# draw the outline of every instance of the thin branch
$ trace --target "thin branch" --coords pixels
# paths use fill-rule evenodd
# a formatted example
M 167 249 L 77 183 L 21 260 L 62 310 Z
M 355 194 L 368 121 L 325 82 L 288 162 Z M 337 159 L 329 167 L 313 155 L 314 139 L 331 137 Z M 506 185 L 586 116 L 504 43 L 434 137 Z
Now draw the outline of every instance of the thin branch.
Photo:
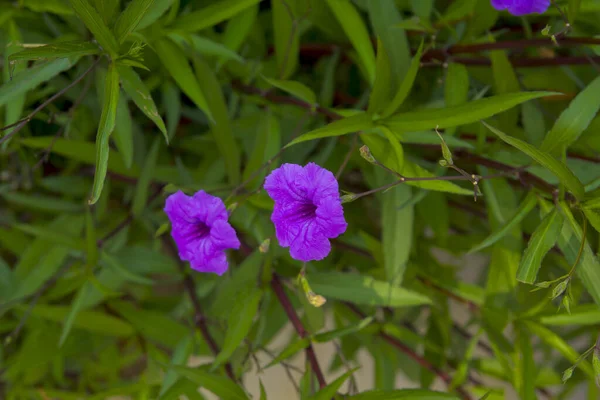
M 38 113 L 54 101 L 66 93 L 70 89 L 75 86 L 93 70 L 100 62 L 101 58 L 98 58 L 93 62 L 91 66 L 72 82 L 68 85 L 62 89 L 46 100 L 36 108 L 25 118 L 21 122 L 17 124 L 11 132 L 0 138 L 0 144 L 1 144 L 8 140 L 17 133 Z
M 278 275 L 274 273 L 271 282 L 271 286 L 279 301 L 296 331 L 301 338 L 307 337 L 308 333 L 305 329 L 285 291 Z M 313 373 L 317 379 L 320 388 L 323 388 L 327 385 L 322 371 L 320 367 L 312 344 L 309 344 L 305 351 L 308 360 L 311 366 Z

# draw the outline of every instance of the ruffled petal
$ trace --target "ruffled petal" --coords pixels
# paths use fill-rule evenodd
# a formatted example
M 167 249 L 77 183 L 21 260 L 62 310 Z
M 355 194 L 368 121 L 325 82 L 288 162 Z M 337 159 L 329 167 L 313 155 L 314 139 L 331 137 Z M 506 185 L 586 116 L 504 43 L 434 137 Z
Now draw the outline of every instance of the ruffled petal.
M 340 199 L 336 197 L 329 197 L 321 200 L 316 211 L 317 223 L 321 228 L 323 235 L 328 238 L 335 238 L 345 232 L 348 224 L 345 221 L 343 209 Z
M 319 225 L 314 221 L 301 225 L 297 235 L 291 244 L 290 249 L 290 254 L 292 258 L 305 262 L 322 260 L 331 252 L 331 245 L 329 241 L 321 232 Z
M 212 226 L 210 232 L 210 238 L 215 247 L 222 250 L 231 248 L 235 249 L 239 249 L 240 245 L 240 241 L 238 239 L 235 231 L 233 227 L 227 222 L 223 220 L 216 220 Z
M 172 226 L 187 225 L 195 222 L 193 215 L 193 209 L 192 198 L 186 195 L 182 191 L 178 191 L 167 197 L 164 210 L 171 222 Z
M 315 205 L 323 198 L 332 196 L 339 197 L 339 189 L 337 180 L 332 172 L 313 163 L 308 163 L 304 168 L 307 191 L 308 198 L 312 200 Z
M 306 192 L 306 181 L 303 168 L 299 165 L 286 163 L 271 172 L 265 180 L 264 188 L 272 199 L 276 202 L 285 203 L 304 201 L 307 199 Z
M 308 215 L 304 215 L 302 212 L 303 203 L 297 202 L 290 202 L 288 203 L 275 203 L 274 210 L 271 219 L 275 226 L 276 236 L 279 243 L 282 247 L 289 247 L 291 243 L 298 235 L 303 224 L 310 223 L 312 218 Z
M 507 9 L 512 6 L 513 2 L 513 0 L 491 0 L 491 6 L 498 10 L 503 10 Z
M 194 202 L 193 215 L 208 226 L 212 226 L 213 223 L 218 220 L 227 220 L 228 216 L 226 208 L 223 202 L 220 198 L 211 195 L 201 190 L 194 194 L 193 198 Z
M 550 0 L 514 0 L 512 6 L 508 8 L 510 13 L 516 16 L 519 16 L 534 13 L 543 13 L 549 8 L 550 4 Z
M 201 257 L 190 259 L 190 266 L 195 270 L 200 272 L 209 273 L 214 273 L 220 276 L 228 270 L 228 264 L 226 255 L 223 251 L 219 251 L 211 254 L 213 255 L 209 258 Z

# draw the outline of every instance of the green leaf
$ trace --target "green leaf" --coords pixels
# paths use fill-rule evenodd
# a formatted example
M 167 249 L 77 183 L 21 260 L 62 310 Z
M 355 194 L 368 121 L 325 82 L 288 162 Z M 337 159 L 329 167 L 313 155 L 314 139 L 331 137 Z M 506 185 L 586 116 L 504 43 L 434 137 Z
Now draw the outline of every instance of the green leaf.
M 590 304 L 586 304 L 573 309 L 571 313 L 557 314 L 542 316 L 539 321 L 542 325 L 557 326 L 566 326 L 579 325 L 586 326 L 600 324 L 600 310 L 596 305 Z
M 21 60 L 34 60 L 56 58 L 77 57 L 96 54 L 100 53 L 100 49 L 96 44 L 85 41 L 76 40 L 43 45 L 37 47 L 29 48 L 25 50 L 12 54 L 8 58 L 10 62 L 15 62 Z
M 583 233 L 581 228 L 572 213 L 569 206 L 563 202 L 559 202 L 560 208 L 567 221 L 563 226 L 558 242 L 559 247 L 563 253 L 567 262 L 573 265 L 577 258 L 583 237 Z M 594 300 L 596 304 L 600 305 L 600 264 L 589 243 L 590 242 L 586 242 L 578 264 L 575 269 L 582 283 Z
M 212 371 L 220 365 L 227 361 L 242 342 L 247 336 L 252 326 L 255 317 L 258 311 L 263 292 L 257 288 L 253 288 L 247 292 L 239 293 L 236 297 L 235 301 L 231 306 L 231 311 L 228 318 L 227 330 L 225 336 L 224 342 L 221 350 L 213 362 Z
M 271 79 L 266 77 L 263 77 L 268 83 L 290 94 L 295 97 L 300 99 L 312 105 L 317 105 L 317 99 L 315 93 L 308 87 L 301 82 L 286 80 Z
M 273 359 L 270 363 L 266 365 L 263 369 L 266 369 L 274 365 L 276 365 L 287 359 L 291 357 L 300 351 L 306 349 L 311 343 L 310 338 L 306 337 L 302 338 L 296 340 L 292 342 L 284 348 L 278 356 Z
M 191 335 L 182 339 L 182 340 L 175 348 L 170 363 L 171 366 L 180 365 L 184 365 L 188 359 L 193 346 L 193 338 Z M 164 377 L 159 395 L 160 400 L 167 398 L 166 394 L 170 388 L 177 384 L 178 378 L 178 373 L 172 368 L 168 368 Z M 175 399 L 179 399 L 178 395 Z M 185 380 L 183 381 L 187 382 L 189 381 Z
M 265 110 L 264 116 L 261 120 L 256 133 L 252 151 L 246 164 L 242 179 L 245 183 L 252 176 L 257 176 L 248 183 L 247 187 L 251 188 L 263 181 L 266 172 L 257 175 L 253 175 L 260 167 L 279 151 L 281 147 L 281 136 L 279 120 L 274 116 L 271 107 Z
M 358 369 L 358 367 L 350 370 L 345 373 L 326 386 L 320 390 L 312 396 L 307 400 L 328 400 L 334 398 L 342 384 Z
M 173 0 L 155 0 L 149 8 L 144 16 L 140 22 L 137 28 L 139 30 L 143 29 L 153 24 L 173 5 L 179 7 L 179 1 Z
M 532 191 L 530 191 L 519 207 L 509 221 L 501 227 L 493 232 L 479 244 L 472 248 L 468 253 L 474 253 L 492 245 L 502 238 L 507 234 L 512 231 L 514 227 L 518 226 L 520 223 L 536 205 L 536 194 Z
M 117 337 L 131 337 L 134 333 L 132 326 L 125 322 L 113 316 L 97 311 L 80 311 L 72 322 L 72 327 L 93 333 Z M 37 305 L 31 311 L 31 315 L 39 317 L 53 322 L 62 323 L 71 311 L 71 308 L 66 306 L 44 305 Z M 20 305 L 16 308 L 21 312 L 27 312 L 28 307 L 24 305 Z
M 210 391 L 222 399 L 241 400 L 249 400 L 249 398 L 242 389 L 234 382 L 228 378 L 223 376 L 209 373 L 196 369 L 175 366 L 174 369 L 182 376 L 200 386 Z
M 42 63 L 26 70 L 13 77 L 13 79 L 0 86 L 0 107 L 4 106 L 13 101 L 30 90 L 35 88 L 42 83 L 47 81 L 53 78 L 62 72 L 67 70 L 74 66 L 76 61 L 66 58 L 64 58 Z
M 90 286 L 84 284 L 79 290 L 72 303 L 66 316 L 65 316 L 63 328 L 60 336 L 59 343 L 59 347 L 63 346 L 74 324 L 75 320 L 80 312 L 82 308 L 83 303 L 88 293 Z
M 244 59 L 234 51 L 219 43 L 201 36 L 194 34 L 179 34 L 176 31 L 169 34 L 170 38 L 179 43 L 186 43 L 189 39 L 194 49 L 196 49 L 201 55 L 218 56 L 225 60 L 234 60 L 243 63 Z
M 209 119 L 214 120 L 205 96 L 183 51 L 168 39 L 160 39 L 154 44 L 154 48 L 157 54 L 165 68 L 169 73 L 183 92 L 193 101 L 196 106 L 206 114 Z
M 374 123 L 369 115 L 365 113 L 361 113 L 335 121 L 325 126 L 306 133 L 293 140 L 285 146 L 286 148 L 301 142 L 329 137 L 339 136 L 353 132 L 369 129 L 374 127 Z
M 329 7 L 342 27 L 357 53 L 366 73 L 366 77 L 371 86 L 374 84 L 376 67 L 375 55 L 368 31 L 354 5 L 348 0 L 326 0 Z
M 394 286 L 387 282 L 376 280 L 371 277 L 350 273 L 328 272 L 310 274 L 310 284 L 314 292 L 326 297 L 351 302 L 355 304 L 396 307 L 405 307 L 430 304 L 431 300 L 427 297 L 423 295 L 400 287 Z
M 382 42 L 378 38 L 377 43 L 376 68 L 374 85 L 370 96 L 367 110 L 369 113 L 376 114 L 384 108 L 389 103 L 390 93 L 390 75 L 391 77 L 390 62 L 388 56 Z
M 124 280 L 143 285 L 151 286 L 155 283 L 152 279 L 141 276 L 129 270 L 121 264 L 121 262 L 115 257 L 104 251 L 100 255 L 100 260 L 124 279 Z
M 119 44 L 113 34 L 104 22 L 101 16 L 91 4 L 86 0 L 68 0 L 71 6 L 77 15 L 92 33 L 95 38 L 105 51 L 109 52 L 112 57 L 116 58 L 119 52 Z
M 320 333 L 314 336 L 313 340 L 316 342 L 323 343 L 329 342 L 329 341 L 341 338 L 350 334 L 356 333 L 366 327 L 374 321 L 374 317 L 366 317 L 357 323 L 352 325 L 326 332 Z
M 85 250 L 85 244 L 83 240 L 60 232 L 56 232 L 56 230 L 39 226 L 23 224 L 16 224 L 11 226 L 15 229 L 34 236 L 45 239 L 52 243 L 64 245 L 75 250 Z
M 133 138 L 133 124 L 128 105 L 127 98 L 120 93 L 118 100 L 114 131 L 113 134 L 113 139 L 123 159 L 124 164 L 127 168 L 131 168 L 133 164 L 134 141 Z
M 386 277 L 388 281 L 397 285 L 401 284 L 403 279 L 413 242 L 414 206 L 398 208 L 411 199 L 412 195 L 412 191 L 410 187 L 405 185 L 401 185 L 391 189 L 382 195 L 382 239 Z
M 580 199 L 584 197 L 585 192 L 582 184 L 579 180 L 567 166 L 550 155 L 541 151 L 529 144 L 520 140 L 507 135 L 497 129 L 482 121 L 482 123 L 502 140 L 508 144 L 516 148 L 531 157 L 537 162 L 557 176 L 562 183 L 574 194 L 576 198 Z
M 398 90 L 400 83 L 408 78 L 409 60 L 411 56 L 410 46 L 406 36 L 405 30 L 400 28 L 400 24 L 402 19 L 397 3 L 393 0 L 379 0 L 377 1 L 367 1 L 366 6 L 369 16 L 370 23 L 376 36 L 380 39 L 382 43 L 389 60 L 389 65 L 390 77 L 388 85 L 392 93 Z
M 105 81 L 103 105 L 96 141 L 96 168 L 92 193 L 88 203 L 93 204 L 97 202 L 99 198 L 103 188 L 108 166 L 109 152 L 109 138 L 114 129 L 115 125 L 117 106 L 119 99 L 119 76 L 115 66 L 112 62 L 109 66 Z
M 158 111 L 151 95 L 148 89 L 137 73 L 132 68 L 123 65 L 119 65 L 118 70 L 121 80 L 123 88 L 127 94 L 134 102 L 139 109 L 149 118 L 153 121 L 163 134 L 168 144 L 169 138 L 167 134 L 167 130 L 163 121 Z
M 234 16 L 240 12 L 260 2 L 262 0 L 221 0 L 201 9 L 178 18 L 172 28 L 176 30 L 180 30 L 188 32 L 197 31 L 211 27 Z
M 277 65 L 277 70 L 281 79 L 287 79 L 297 70 L 299 55 L 299 44 L 300 34 L 297 26 L 302 13 L 300 1 L 294 0 L 273 0 L 271 3 L 275 54 Z
M 532 333 L 536 335 L 547 345 L 561 353 L 569 362 L 577 365 L 589 378 L 593 379 L 594 375 L 592 367 L 587 360 L 579 360 L 580 354 L 559 336 L 550 330 L 540 325 L 540 324 L 529 321 L 524 321 L 524 322 L 528 329 Z
M 164 312 L 154 311 L 138 308 L 132 304 L 124 301 L 113 301 L 108 303 L 111 308 L 126 320 L 142 335 L 147 339 L 152 340 L 169 347 L 174 347 L 190 332 L 188 328 L 172 319 L 167 316 Z
M 466 103 L 468 99 L 469 87 L 469 77 L 467 69 L 463 64 L 451 62 L 447 69 L 444 88 L 444 97 L 446 106 L 452 107 L 461 105 Z M 455 128 L 448 128 L 445 133 L 449 136 L 454 134 Z
M 555 244 L 562 229 L 564 221 L 563 215 L 554 208 L 550 213 L 546 215 L 534 232 L 530 239 L 527 247 L 521 260 L 517 274 L 517 280 L 530 284 L 534 284 L 543 259 L 546 254 Z
M 152 182 L 152 179 L 155 174 L 155 170 L 159 153 L 160 143 L 158 136 L 154 141 L 146 156 L 140 177 L 137 184 L 132 204 L 132 213 L 137 219 L 141 216 L 147 204 L 149 195 L 149 189 Z
M 181 98 L 180 93 L 176 86 L 168 81 L 163 84 L 161 93 L 163 101 L 163 107 L 165 111 L 167 123 L 167 132 L 170 141 L 174 137 L 181 117 Z
M 461 400 L 456 395 L 422 389 L 400 389 L 402 390 L 386 391 L 380 390 L 366 391 L 356 395 L 348 397 L 348 400 Z
M 600 98 L 597 94 L 600 90 L 600 77 L 596 77 L 585 89 L 581 91 L 569 105 L 561 114 L 548 134 L 547 134 L 542 143 L 541 150 L 545 152 L 552 153 L 559 149 L 568 147 L 579 138 L 579 137 L 587 128 L 600 109 Z
M 63 0 L 21 0 L 21 3 L 19 3 L 33 11 L 42 13 L 47 12 L 56 14 L 61 15 L 73 15 L 73 9 Z M 9 13 L 3 10 L 4 13 Z
M 531 335 L 525 326 L 521 324 L 517 324 L 517 339 L 519 354 L 516 364 L 515 372 L 514 376 L 517 384 L 515 386 L 519 389 L 520 399 L 527 400 L 536 400 L 535 383 L 537 372 L 537 368 L 535 363 L 531 339 Z
M 582 0 L 569 0 L 568 3 L 568 20 L 569 20 L 571 24 L 573 24 L 579 12 Z
M 241 12 L 232 18 L 228 23 L 225 29 L 225 31 L 222 37 L 222 42 L 225 47 L 231 50 L 232 53 L 237 55 L 237 52 L 248 37 L 256 21 L 259 9 L 259 5 L 255 5 Z M 229 58 L 223 55 L 218 62 L 219 67 Z
M 386 125 L 396 132 L 408 132 L 438 128 L 444 128 L 473 123 L 500 113 L 522 103 L 533 99 L 556 94 L 552 92 L 520 92 L 500 95 L 473 101 L 457 106 L 438 109 L 428 109 L 398 114 L 380 120 L 381 123 Z
M 240 171 L 241 157 L 239 147 L 234 137 L 229 116 L 227 105 L 218 80 L 213 70 L 207 63 L 195 57 L 194 62 L 198 79 L 209 103 L 209 107 L 211 114 L 214 118 L 214 123 L 211 127 L 211 132 L 221 154 L 224 159 L 227 172 L 230 183 L 235 184 L 239 183 L 241 174 Z
M 127 6 L 125 10 L 120 14 L 115 24 L 114 30 L 116 38 L 119 43 L 123 43 L 129 34 L 133 32 L 136 29 L 143 18 L 155 1 L 156 0 L 132 0 Z

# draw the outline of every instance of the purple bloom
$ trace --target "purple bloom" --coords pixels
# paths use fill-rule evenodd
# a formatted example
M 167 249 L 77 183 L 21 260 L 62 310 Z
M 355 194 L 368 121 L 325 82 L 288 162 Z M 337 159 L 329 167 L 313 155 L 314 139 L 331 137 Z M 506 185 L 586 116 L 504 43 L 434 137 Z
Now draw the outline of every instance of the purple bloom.
M 164 210 L 172 224 L 171 234 L 177 246 L 180 258 L 185 261 L 189 261 L 193 269 L 202 272 L 210 272 L 221 275 L 229 268 L 224 250 L 232 248 L 237 249 L 241 246 L 233 228 L 228 222 L 228 213 L 222 200 L 200 190 L 191 197 L 178 190 L 167 198 Z
M 339 194 L 338 183 L 333 174 L 329 171 L 313 163 L 309 163 L 304 167 L 294 164 L 284 164 L 275 170 L 266 178 L 264 187 L 269 195 L 275 202 L 274 210 L 271 219 L 275 226 L 276 234 L 279 244 L 284 247 L 290 247 L 290 254 L 292 258 L 302 261 L 321 260 L 329 254 L 331 247 L 329 240 L 343 234 L 347 227 Z
M 549 8 L 550 4 L 550 0 L 491 0 L 491 3 L 494 8 L 498 10 L 508 10 L 508 12 L 516 16 L 519 16 L 534 13 L 543 13 Z

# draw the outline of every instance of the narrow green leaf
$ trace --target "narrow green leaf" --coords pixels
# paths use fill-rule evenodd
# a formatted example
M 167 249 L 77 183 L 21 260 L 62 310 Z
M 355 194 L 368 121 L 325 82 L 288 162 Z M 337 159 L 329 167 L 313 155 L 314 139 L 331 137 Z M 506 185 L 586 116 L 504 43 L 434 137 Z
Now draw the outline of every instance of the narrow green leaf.
M 138 30 L 143 29 L 153 24 L 173 5 L 179 6 L 179 1 L 173 0 L 155 0 L 144 15 L 137 28 Z
M 379 0 L 377 1 L 367 1 L 366 4 L 369 17 L 370 23 L 375 34 L 381 41 L 389 60 L 390 79 L 388 83 L 391 93 L 395 92 L 399 89 L 400 83 L 407 78 L 409 68 L 409 60 L 411 56 L 411 51 L 405 30 L 400 27 L 402 21 L 402 17 L 397 2 L 393 0 Z
M 268 364 L 263 368 L 266 369 L 274 365 L 276 365 L 298 353 L 298 352 L 307 348 L 311 343 L 310 338 L 306 337 L 302 338 L 296 340 L 292 342 L 283 349 L 280 354 L 276 357 Z
M 596 304 L 600 305 L 600 262 L 591 247 L 589 242 L 586 242 L 578 264 L 575 270 L 583 285 L 594 300 Z M 583 237 L 583 233 L 579 224 L 573 215 L 569 206 L 563 202 L 559 203 L 561 211 L 566 216 L 566 222 L 563 226 L 558 242 L 559 247 L 563 253 L 568 263 L 573 265 L 577 258 Z
M 127 6 L 125 10 L 120 14 L 115 23 L 114 31 L 116 38 L 119 43 L 123 43 L 129 34 L 136 29 L 143 18 L 155 1 L 156 0 L 132 0 Z
M 412 191 L 410 187 L 406 185 L 401 185 L 388 191 L 382 195 L 382 239 L 384 258 L 384 265 L 388 282 L 398 285 L 402 283 L 413 242 L 414 206 L 398 208 L 411 199 L 412 195 Z
M 260 2 L 262 0 L 221 0 L 201 9 L 178 18 L 172 28 L 176 30 L 180 30 L 188 32 L 197 31 L 213 26 L 232 17 L 242 11 Z
M 577 365 L 589 378 L 593 379 L 594 375 L 592 367 L 588 361 L 584 360 L 578 361 L 581 355 L 559 336 L 555 333 L 537 323 L 529 321 L 524 321 L 524 322 L 528 329 L 532 333 L 536 335 L 547 345 L 561 353 L 569 362 Z
M 583 208 L 583 211 L 588 221 L 597 232 L 600 232 L 600 210 L 595 210 Z
M 551 92 L 523 92 L 500 95 L 481 99 L 469 102 L 462 105 L 440 109 L 429 109 L 397 114 L 379 121 L 388 126 L 395 132 L 409 132 L 439 128 L 444 128 L 473 123 L 500 113 L 524 102 L 534 99 L 555 94 Z
M 168 36 L 175 41 L 181 44 L 186 44 L 189 40 L 193 48 L 197 50 L 200 54 L 208 56 L 218 56 L 225 60 L 235 60 L 243 64 L 244 59 L 234 51 L 233 51 L 220 43 L 195 34 L 180 34 L 176 32 L 171 32 Z
M 327 298 L 331 298 L 351 302 L 355 304 L 387 306 L 394 307 L 406 307 L 426 304 L 430 304 L 431 300 L 427 297 L 423 295 L 400 287 L 394 286 L 387 282 L 376 280 L 371 277 L 350 273 L 328 272 L 310 274 L 310 284 L 315 293 L 322 295 Z
M 512 229 L 520 224 L 520 223 L 536 205 L 536 195 L 531 190 L 527 195 L 515 213 L 506 224 L 493 232 L 479 244 L 472 248 L 468 253 L 474 253 L 492 245 L 502 238 L 508 233 L 512 231 Z
M 252 151 L 246 164 L 246 167 L 242 176 L 242 180 L 246 181 L 268 160 L 278 152 L 281 146 L 281 135 L 279 122 L 270 108 L 268 108 L 264 116 L 258 126 L 258 129 L 256 133 Z M 247 185 L 250 188 L 263 181 L 266 171 L 260 174 Z
M 345 373 L 326 386 L 320 390 L 313 396 L 310 397 L 309 400 L 328 400 L 334 398 L 337 392 L 342 385 L 355 371 L 359 369 L 358 367 L 350 370 Z
M 148 89 L 137 73 L 132 68 L 119 64 L 118 69 L 123 88 L 129 97 L 133 100 L 136 105 L 147 117 L 153 121 L 163 134 L 168 144 L 169 138 L 167 134 L 167 130 L 163 121 L 158 111 L 151 95 Z
M 241 400 L 249 400 L 249 398 L 242 389 L 235 382 L 224 376 L 209 373 L 196 369 L 175 366 L 174 369 L 182 376 L 202 387 L 210 391 L 222 399 Z
M 85 41 L 76 40 L 44 45 L 27 49 L 10 55 L 8 58 L 11 63 L 22 60 L 34 60 L 56 58 L 77 57 L 101 53 L 99 47 L 93 43 Z
M 469 85 L 469 77 L 467 69 L 463 64 L 451 62 L 447 69 L 444 88 L 444 97 L 446 106 L 452 107 L 461 105 L 466 103 L 468 99 Z M 453 135 L 456 128 L 452 127 L 447 129 L 445 133 L 447 135 Z
M 167 39 L 160 39 L 154 44 L 154 48 L 157 54 L 165 68 L 173 78 L 182 91 L 194 102 L 196 106 L 206 114 L 211 121 L 213 117 L 205 96 L 184 53 L 173 43 Z
M 550 213 L 546 215 L 531 237 L 528 245 L 521 260 L 517 274 L 517 280 L 529 284 L 534 284 L 543 259 L 546 254 L 555 244 L 562 229 L 565 217 L 554 208 Z
M 552 153 L 561 148 L 566 148 L 572 144 L 587 128 L 600 109 L 600 96 L 597 95 L 600 90 L 600 77 L 597 77 L 583 90 L 572 100 L 568 107 L 564 110 L 556 121 L 550 132 L 547 134 L 542 143 L 541 150 L 545 152 Z
M 133 138 L 133 124 L 128 105 L 127 98 L 120 93 L 117 107 L 114 131 L 112 135 L 115 144 L 119 151 L 124 163 L 127 168 L 131 168 L 133 164 L 134 141 Z
M 300 9 L 301 3 L 295 0 L 290 1 L 286 0 L 272 0 L 271 4 L 275 54 L 277 65 L 277 70 L 281 79 L 288 79 L 297 69 L 299 57 L 299 44 L 300 34 L 297 28 L 298 21 L 302 13 Z
M 103 49 L 116 58 L 119 52 L 119 44 L 113 34 L 107 26 L 98 12 L 87 0 L 68 0 L 71 6 L 77 15 L 92 33 Z
M 221 350 L 213 362 L 212 371 L 220 365 L 227 361 L 242 342 L 247 336 L 252 326 L 255 317 L 258 311 L 259 304 L 263 294 L 261 290 L 254 288 L 251 291 L 239 293 L 231 307 L 231 311 L 228 318 L 227 330 L 225 336 L 224 342 Z
M 86 257 L 86 264 L 93 267 L 97 264 L 98 258 L 98 247 L 96 237 L 96 229 L 94 221 L 94 217 L 90 208 L 88 207 L 85 214 L 85 226 Z
M 232 18 L 228 23 L 225 29 L 225 31 L 222 37 L 222 42 L 225 47 L 231 50 L 232 53 L 237 55 L 237 52 L 249 35 L 256 21 L 259 9 L 259 5 L 255 5 L 241 12 Z M 218 62 L 218 68 L 229 58 L 222 55 Z
M 422 389 L 400 389 L 402 390 L 386 391 L 380 390 L 366 391 L 350 397 L 348 397 L 348 400 L 460 400 L 460 398 L 452 394 Z
M 567 166 L 547 153 L 541 151 L 529 144 L 520 140 L 507 135 L 497 129 L 482 121 L 483 124 L 502 140 L 508 144 L 516 148 L 529 156 L 558 177 L 561 182 L 579 199 L 583 198 L 585 193 L 583 185 L 579 180 Z
M 125 280 L 131 282 L 150 286 L 154 284 L 154 282 L 152 279 L 144 277 L 133 272 L 129 270 L 124 266 L 121 263 L 116 257 L 104 251 L 100 255 L 100 260 L 110 268 L 112 269 Z
M 132 204 L 132 212 L 135 218 L 139 218 L 142 214 L 148 201 L 149 191 L 152 179 L 155 173 L 156 166 L 159 152 L 160 144 L 158 136 L 154 141 L 145 159 L 141 174 L 137 184 Z
M 260 396 L 259 400 L 267 400 L 267 397 L 266 392 L 261 380 L 259 380 L 260 390 Z
M 116 115 L 119 98 L 119 76 L 115 66 L 112 62 L 109 66 L 105 81 L 103 105 L 96 141 L 96 168 L 92 193 L 88 203 L 93 204 L 97 202 L 101 194 L 108 167 L 109 151 L 109 138 L 115 126 Z
M 595 304 L 586 304 L 573 309 L 571 313 L 554 314 L 541 317 L 539 321 L 541 324 L 551 326 L 563 326 L 580 325 L 584 326 L 600 324 L 600 310 Z
M 193 347 L 193 338 L 191 335 L 184 338 L 178 343 L 173 352 L 170 362 L 170 366 L 180 365 L 184 365 L 189 357 Z M 164 394 L 166 394 L 168 390 L 176 384 L 178 379 L 178 373 L 170 367 L 166 372 L 164 377 L 159 395 L 159 399 L 163 400 L 168 397 Z M 177 395 L 174 400 L 180 398 Z
M 0 86 L 0 107 L 4 106 L 42 83 L 47 81 L 53 78 L 62 72 L 68 70 L 75 64 L 76 60 L 72 60 L 67 58 L 64 58 L 42 63 L 26 70 L 13 77 L 13 79 Z
M 234 137 L 227 106 L 221 87 L 213 70 L 207 63 L 195 57 L 194 63 L 198 80 L 201 84 L 203 90 L 209 103 L 210 112 L 214 119 L 214 123 L 211 127 L 211 132 L 219 150 L 224 159 L 227 172 L 230 183 L 235 184 L 239 183 L 240 177 L 241 151 Z
M 52 229 L 38 226 L 23 224 L 16 224 L 11 226 L 16 230 L 45 239 L 53 243 L 64 245 L 75 250 L 85 250 L 85 244 L 82 239 L 65 234 L 61 232 L 57 232 Z
M 375 76 L 375 80 L 369 100 L 367 110 L 369 113 L 376 114 L 382 110 L 389 103 L 391 87 L 390 82 L 391 71 L 390 66 L 390 60 L 381 40 L 377 39 L 376 69 Z
M 285 146 L 286 148 L 301 142 L 329 137 L 339 136 L 350 133 L 368 129 L 374 127 L 374 123 L 371 118 L 371 116 L 365 113 L 361 113 L 335 121 L 325 126 L 306 133 L 293 140 Z
M 568 3 L 568 20 L 569 20 L 571 24 L 573 24 L 579 12 L 582 0 L 569 0 Z
M 21 4 L 25 7 L 33 11 L 42 13 L 47 12 L 56 14 L 61 15 L 73 15 L 73 9 L 63 0 L 21 0 Z M 6 14 L 10 13 L 4 10 L 2 11 Z
M 73 301 L 65 318 L 63 328 L 60 337 L 59 342 L 59 346 L 62 347 L 66 340 L 82 307 L 88 292 L 89 286 L 83 285 L 78 292 Z
M 313 340 L 316 342 L 323 343 L 329 342 L 329 341 L 341 338 L 347 335 L 355 333 L 361 330 L 373 322 L 374 317 L 367 317 L 355 324 L 347 326 L 343 328 L 336 329 L 331 331 L 320 333 L 314 336 Z
M 371 86 L 373 86 L 375 79 L 376 64 L 375 59 L 375 55 L 368 31 L 360 15 L 350 0 L 326 0 L 327 4 L 334 14 L 356 51 L 365 70 L 367 79 Z
M 96 311 L 86 311 L 79 312 L 77 316 L 73 319 L 72 326 L 73 328 L 87 331 L 92 333 L 117 337 L 131 337 L 134 333 L 132 326 L 121 320 L 113 316 Z M 63 322 L 70 312 L 72 308 L 65 306 L 43 305 L 37 305 L 31 311 L 31 315 L 55 322 Z M 27 312 L 28 307 L 24 305 L 19 305 L 16 309 L 23 313 Z
M 288 80 L 282 80 L 274 79 L 263 77 L 267 82 L 276 87 L 312 105 L 316 105 L 317 99 L 315 93 L 307 86 L 300 82 Z
M 514 375 L 517 383 L 516 387 L 519 389 L 520 399 L 525 400 L 537 400 L 537 396 L 535 390 L 535 384 L 537 372 L 537 367 L 535 362 L 531 340 L 531 334 L 523 324 L 517 324 L 517 346 L 519 353 L 516 364 L 515 373 Z

